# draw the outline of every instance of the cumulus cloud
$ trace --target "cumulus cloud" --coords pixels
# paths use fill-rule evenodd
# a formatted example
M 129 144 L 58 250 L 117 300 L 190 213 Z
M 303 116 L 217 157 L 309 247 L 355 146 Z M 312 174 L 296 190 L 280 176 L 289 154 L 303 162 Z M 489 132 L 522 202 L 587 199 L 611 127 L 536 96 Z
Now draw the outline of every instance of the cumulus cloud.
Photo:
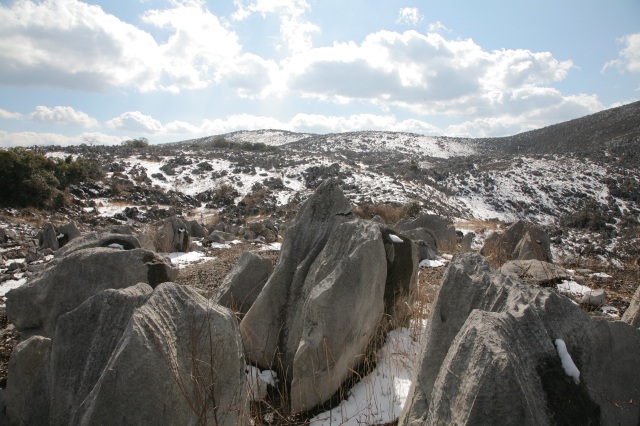
M 69 136 L 57 133 L 41 132 L 9 132 L 0 130 L 0 146 L 7 147 L 22 147 L 44 145 L 57 145 L 62 146 L 79 145 L 85 143 L 95 145 L 113 145 L 121 143 L 124 138 L 105 134 L 89 132 L 73 136 Z
M 69 106 L 58 106 L 51 108 L 44 106 L 37 106 L 35 111 L 30 114 L 28 117 L 35 121 L 45 123 L 58 124 L 73 125 L 87 128 L 98 125 L 97 120 L 91 117 L 85 113 L 77 110 Z
M 103 91 L 113 87 L 132 87 L 140 91 L 165 90 L 176 92 L 183 89 L 201 88 L 216 83 L 216 73 L 240 56 L 241 47 L 235 34 L 224 27 L 217 17 L 207 10 L 202 2 L 197 0 L 174 2 L 172 8 L 160 10 L 149 10 L 142 17 L 142 21 L 151 26 L 167 30 L 170 37 L 163 43 L 159 43 L 148 33 L 105 12 L 102 8 L 76 0 L 46 0 L 39 2 L 24 0 L 0 6 L 0 61 L 4 64 L 0 69 L 0 82 L 11 85 L 34 85 L 70 88 L 89 91 Z
M 413 7 L 405 7 L 400 9 L 396 23 L 412 26 L 417 26 L 423 19 L 422 15 L 417 8 Z
M 0 119 L 10 119 L 17 120 L 23 118 L 22 114 L 15 112 L 8 111 L 4 109 L 0 108 Z
M 128 111 L 106 122 L 107 126 L 113 129 L 150 134 L 159 133 L 164 131 L 164 126 L 159 121 L 148 115 L 143 114 L 138 111 Z
M 306 19 L 306 12 L 311 9 L 307 0 L 257 0 L 247 3 L 242 0 L 234 0 L 237 9 L 232 18 L 239 21 L 246 19 L 252 14 L 257 13 L 262 15 L 273 14 L 277 15 L 280 21 L 280 35 L 286 46 L 292 52 L 300 52 L 310 49 L 313 45 L 312 37 L 316 33 L 320 32 L 320 28 L 316 25 Z
M 623 45 L 622 51 L 620 51 L 617 59 L 607 62 L 603 68 L 603 73 L 608 68 L 616 68 L 621 71 L 634 72 L 640 72 L 640 33 L 635 33 L 624 36 L 617 41 Z

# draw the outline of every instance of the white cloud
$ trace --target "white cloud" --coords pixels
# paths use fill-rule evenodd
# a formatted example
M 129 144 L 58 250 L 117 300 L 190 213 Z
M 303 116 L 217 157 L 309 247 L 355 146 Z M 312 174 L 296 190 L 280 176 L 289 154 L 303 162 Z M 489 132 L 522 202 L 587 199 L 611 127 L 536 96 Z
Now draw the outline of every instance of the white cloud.
M 441 33 L 443 32 L 448 33 L 452 31 L 442 23 L 440 21 L 436 21 L 434 22 L 429 24 L 428 27 L 428 31 L 430 32 Z
M 413 26 L 417 26 L 423 19 L 422 15 L 417 8 L 413 7 L 404 7 L 399 10 L 398 18 L 396 22 L 400 24 L 408 25 Z
M 25 1 L 16 1 L 8 5 L 0 5 L 0 58 L 0 82 L 12 85 L 37 85 L 74 88 L 83 90 L 100 91 L 113 86 L 135 86 L 143 90 L 152 89 L 161 72 L 157 45 L 149 34 L 106 13 L 99 6 L 92 6 L 76 0 L 46 0 L 41 2 Z
M 71 88 L 89 91 L 103 91 L 113 87 L 132 87 L 140 91 L 165 90 L 176 92 L 183 89 L 193 89 L 215 84 L 217 71 L 240 55 L 241 47 L 234 33 L 226 29 L 216 17 L 204 7 L 204 3 L 196 0 L 173 2 L 173 8 L 147 11 L 141 18 L 146 24 L 169 31 L 169 36 L 165 43 L 159 43 L 148 33 L 107 13 L 99 7 L 76 0 L 46 0 L 39 2 L 24 0 L 5 5 L 0 4 L 0 59 L 0 82 L 11 85 L 34 85 Z
M 624 48 L 620 51 L 617 59 L 607 62 L 602 70 L 604 72 L 608 67 L 617 68 L 621 71 L 634 72 L 640 72 L 640 33 L 633 33 L 635 34 L 630 34 L 618 39 L 618 42 L 623 44 Z
M 0 108 L 0 119 L 10 119 L 17 120 L 23 118 L 22 114 L 15 112 L 8 111 L 4 109 Z
M 277 15 L 280 21 L 280 35 L 290 52 L 301 52 L 310 49 L 313 45 L 312 37 L 316 33 L 320 32 L 320 28 L 316 25 L 306 19 L 305 15 L 308 10 L 310 10 L 310 6 L 306 0 L 256 0 L 247 4 L 242 0 L 234 0 L 237 10 L 233 15 L 233 19 L 238 20 L 243 20 L 247 18 L 252 14 L 256 13 L 260 14 L 264 17 L 268 14 L 273 14 Z
M 78 111 L 69 106 L 58 106 L 51 108 L 44 106 L 37 106 L 35 111 L 30 114 L 28 117 L 35 121 L 45 123 L 59 124 L 74 125 L 87 128 L 98 125 L 97 120 L 91 117 L 84 112 Z
M 106 123 L 110 128 L 120 130 L 150 134 L 160 133 L 164 131 L 164 126 L 157 120 L 150 116 L 143 114 L 138 111 L 130 111 L 124 113 L 117 117 L 108 121 Z
M 85 143 L 95 145 L 114 145 L 122 142 L 123 138 L 101 133 L 83 133 L 73 136 L 69 136 L 57 133 L 39 132 L 9 132 L 0 130 L 0 146 L 5 147 L 24 147 L 38 145 L 57 145 L 62 146 L 79 145 Z

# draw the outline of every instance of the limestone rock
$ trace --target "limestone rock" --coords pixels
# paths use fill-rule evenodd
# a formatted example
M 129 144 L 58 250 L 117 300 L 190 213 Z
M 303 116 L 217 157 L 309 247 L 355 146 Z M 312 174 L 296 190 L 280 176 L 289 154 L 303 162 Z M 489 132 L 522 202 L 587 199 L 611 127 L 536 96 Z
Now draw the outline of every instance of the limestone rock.
M 570 424 L 636 424 L 639 417 L 640 407 L 616 404 L 610 402 L 635 400 L 640 383 L 640 334 L 627 324 L 593 319 L 569 300 L 549 289 L 531 286 L 499 273 L 483 258 L 474 254 L 462 254 L 454 257 L 444 278 L 423 340 L 415 377 L 399 425 L 445 424 L 493 424 L 499 419 L 499 424 L 530 425 Z M 577 382 L 564 371 L 555 343 L 556 339 L 562 339 L 581 374 Z
M 192 220 L 187 222 L 189 235 L 193 238 L 205 238 L 208 234 L 204 227 L 199 223 L 195 220 Z
M 141 284 L 125 289 L 104 291 L 87 300 L 77 309 L 61 316 L 52 344 L 35 381 L 27 392 L 22 418 L 26 424 L 84 424 L 107 425 L 130 424 L 209 424 L 231 425 L 243 424 L 248 415 L 245 364 L 236 319 L 230 311 L 217 305 L 212 305 L 192 288 L 164 282 L 153 291 L 147 284 Z
M 24 406 L 24 397 L 28 388 L 30 387 L 34 379 L 51 341 L 47 338 L 40 336 L 33 336 L 28 339 L 18 344 L 13 351 L 9 361 L 7 383 L 5 398 L 7 416 L 11 423 L 15 424 L 19 424 L 20 415 Z
M 72 219 L 70 222 L 66 224 L 59 227 L 58 230 L 59 233 L 64 235 L 67 242 L 75 239 L 80 237 L 81 233 L 76 224 Z
M 99 247 L 110 248 L 125 250 L 130 250 L 141 247 L 139 240 L 132 235 L 112 233 L 92 232 L 74 239 L 59 250 L 56 254 L 58 258 L 65 256 L 77 251 L 86 249 Z
M 632 298 L 631 302 L 629 306 L 625 312 L 622 317 L 622 321 L 627 323 L 636 328 L 640 328 L 640 285 L 636 290 Z
M 191 240 L 189 232 L 189 227 L 181 218 L 174 216 L 169 218 L 165 219 L 163 226 L 158 231 L 155 238 L 155 246 L 157 251 L 162 253 L 179 252 L 188 252 L 190 247 Z
M 514 260 L 504 264 L 500 269 L 502 273 L 535 285 L 546 285 L 556 283 L 562 280 L 569 279 L 571 276 L 567 270 L 554 264 L 537 260 Z
M 510 260 L 529 260 L 533 259 L 553 263 L 550 246 L 550 239 L 546 232 L 538 225 L 520 220 L 511 225 L 504 233 L 494 233 L 487 238 L 484 245 L 481 250 L 480 254 L 495 261 L 500 264 Z
M 475 233 L 473 232 L 467 232 L 463 237 L 461 244 L 461 252 L 465 253 L 466 252 L 471 252 L 473 243 L 475 237 Z
M 74 252 L 64 257 L 56 264 L 47 269 L 41 276 L 26 284 L 7 293 L 7 316 L 20 332 L 25 335 L 39 334 L 49 337 L 53 335 L 58 317 L 62 314 L 73 310 L 88 298 L 107 288 L 125 288 L 144 281 L 154 287 L 160 283 L 172 280 L 177 272 L 165 260 L 152 252 L 141 249 L 135 249 L 126 251 L 107 248 L 91 248 Z
M 43 227 L 38 234 L 37 238 L 38 238 L 39 247 L 42 249 L 51 249 L 52 251 L 56 251 L 60 248 L 59 243 L 57 237 L 58 235 L 57 230 L 54 225 L 50 222 L 46 222 Z
M 240 257 L 221 285 L 215 300 L 218 304 L 222 305 L 242 314 L 245 314 L 253 304 L 262 290 L 269 277 L 273 271 L 273 266 L 271 260 L 262 257 L 254 253 L 248 252 L 244 252 Z

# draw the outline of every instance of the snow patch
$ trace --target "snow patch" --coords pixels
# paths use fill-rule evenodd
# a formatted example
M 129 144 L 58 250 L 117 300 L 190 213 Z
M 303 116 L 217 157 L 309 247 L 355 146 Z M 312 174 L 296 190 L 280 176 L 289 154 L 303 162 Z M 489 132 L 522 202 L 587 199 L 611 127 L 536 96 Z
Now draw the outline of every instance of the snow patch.
M 564 280 L 556 286 L 559 292 L 568 296 L 576 298 L 577 297 L 582 297 L 591 293 L 593 290 L 589 287 L 581 285 L 574 281 L 570 280 Z
M 573 378 L 575 383 L 579 385 L 580 379 L 580 371 L 576 366 L 567 350 L 565 342 L 561 339 L 556 339 L 555 342 L 557 352 L 561 360 L 562 366 L 564 370 L 567 375 Z
M 389 234 L 389 236 L 392 242 L 397 243 L 401 243 L 404 241 L 401 238 L 394 234 Z
M 443 258 L 439 258 L 434 260 L 425 259 L 420 262 L 419 265 L 420 268 L 435 268 L 445 266 L 448 262 L 449 261 Z
M 196 251 L 186 252 L 188 253 L 180 252 L 169 253 L 163 254 L 170 260 L 172 264 L 176 265 L 180 270 L 192 264 L 203 263 L 217 258 L 213 257 L 207 257 L 204 253 Z
M 8 291 L 19 287 L 25 284 L 27 280 L 26 278 L 20 278 L 22 279 L 14 280 L 8 280 L 0 284 L 0 297 L 4 297 Z

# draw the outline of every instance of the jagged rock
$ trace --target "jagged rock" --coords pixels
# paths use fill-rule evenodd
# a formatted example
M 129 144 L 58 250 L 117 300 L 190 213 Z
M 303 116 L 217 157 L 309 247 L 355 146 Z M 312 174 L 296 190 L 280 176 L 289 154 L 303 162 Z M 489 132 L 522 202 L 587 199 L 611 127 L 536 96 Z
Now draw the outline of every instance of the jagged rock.
M 372 217 L 371 221 L 377 223 L 384 225 L 386 225 L 386 223 L 384 219 L 380 216 L 378 215 L 374 215 L 376 216 Z
M 22 417 L 26 424 L 212 424 L 230 425 L 241 424 L 248 414 L 247 408 L 245 364 L 236 319 L 230 311 L 217 305 L 212 305 L 192 288 L 164 282 L 152 292 L 148 285 L 141 284 L 125 289 L 104 291 L 87 300 L 77 309 L 61 316 L 52 344 L 35 381 L 27 393 Z
M 187 222 L 189 235 L 193 238 L 205 238 L 208 234 L 204 227 L 199 223 L 196 220 L 192 220 Z
M 75 239 L 64 246 L 56 253 L 58 258 L 65 256 L 78 251 L 90 248 L 96 248 L 100 247 L 126 250 L 130 250 L 141 247 L 140 243 L 137 238 L 132 235 L 119 234 L 115 233 L 108 233 L 92 232 Z
M 64 235 L 67 242 L 80 237 L 81 233 L 76 224 L 73 220 L 68 223 L 59 227 L 58 230 L 59 233 Z
M 636 328 L 640 328 L 640 285 L 636 290 L 632 298 L 631 302 L 629 306 L 625 312 L 622 317 L 622 321 L 627 323 Z
M 128 225 L 111 225 L 105 229 L 106 232 L 111 233 L 118 234 L 133 235 L 132 228 Z
M 235 237 L 231 234 L 220 231 L 213 231 L 207 238 L 207 240 L 215 243 L 224 244 L 228 241 L 232 241 Z
M 437 255 L 438 249 L 438 241 L 433 232 L 425 228 L 420 228 L 401 232 L 402 234 L 415 242 L 422 241 L 423 245 L 429 247 L 434 254 Z
M 426 242 L 421 240 L 414 241 L 417 250 L 418 260 L 420 261 L 426 259 L 431 260 L 435 260 L 438 256 L 434 247 Z
M 537 260 L 515 260 L 505 263 L 499 270 L 504 274 L 523 281 L 537 285 L 545 285 L 554 284 L 560 281 L 568 279 L 571 277 L 570 273 L 565 269 L 554 264 Z
M 292 328 L 287 326 L 292 321 L 281 314 L 289 308 L 289 304 L 298 302 L 290 299 L 290 295 L 300 291 L 312 264 L 323 249 L 335 227 L 354 217 L 349 202 L 344 196 L 335 181 L 326 180 L 302 206 L 295 223 L 290 227 L 282 247 L 279 261 L 265 288 L 242 321 L 240 327 L 248 359 L 265 368 L 271 367 L 276 351 L 280 351 L 282 365 L 288 373 L 285 377 L 291 377 L 293 358 L 293 350 L 285 350 L 286 332 Z
M 215 300 L 218 304 L 230 308 L 236 312 L 245 314 L 253 304 L 262 290 L 269 277 L 273 271 L 273 266 L 271 260 L 262 257 L 256 254 L 249 252 L 245 252 L 240 257 L 221 285 Z
M 24 396 L 34 380 L 39 367 L 50 345 L 51 340 L 41 336 L 33 336 L 28 339 L 18 344 L 13 351 L 9 361 L 7 383 L 6 391 L 4 395 L 6 407 L 6 414 L 10 424 L 19 424 L 20 417 L 24 404 Z M 28 411 L 31 407 L 26 407 Z
M 583 424 L 637 424 L 640 406 L 627 404 L 613 404 L 612 401 L 635 401 L 640 383 L 640 334 L 627 324 L 593 319 L 569 300 L 549 289 L 527 285 L 499 273 L 482 257 L 469 253 L 455 256 L 446 273 L 423 338 L 415 376 L 399 424 L 403 425 L 442 424 L 490 424 L 494 423 L 520 425 Z M 563 339 L 569 354 L 579 369 L 579 383 L 565 372 L 555 343 L 556 339 Z
M 421 240 L 429 242 L 429 239 L 425 238 L 413 238 L 407 231 L 422 229 L 428 230 L 433 236 L 435 240 L 435 249 L 440 250 L 442 245 L 446 239 L 447 229 L 448 227 L 446 222 L 439 216 L 430 214 L 423 214 L 412 220 L 405 220 L 400 222 L 396 225 L 396 229 L 399 231 L 415 240 Z
M 157 251 L 162 253 L 179 252 L 188 252 L 190 247 L 191 239 L 188 231 L 189 227 L 182 219 L 176 216 L 175 216 L 165 219 L 164 224 L 157 233 L 155 239 L 155 246 Z
M 380 324 L 385 309 L 384 298 L 387 269 L 383 239 L 378 226 L 365 221 L 352 221 L 339 225 L 313 264 L 302 288 L 302 296 L 292 300 L 287 317 L 289 326 L 284 350 L 288 353 L 294 353 L 292 368 L 291 397 L 291 411 L 296 412 L 308 410 L 328 400 L 339 388 L 342 383 L 363 360 L 370 342 Z M 400 299 L 400 291 L 395 280 L 391 279 L 389 291 L 392 299 L 396 290 L 399 298 L 390 300 L 391 310 L 395 305 L 395 301 Z M 406 271 L 397 270 L 398 275 Z
M 54 225 L 50 222 L 46 222 L 38 234 L 37 238 L 38 238 L 39 247 L 42 249 L 51 249 L 52 251 L 56 251 L 60 248 L 59 243 L 57 238 L 58 234 L 56 229 Z
M 510 260 L 529 260 L 534 259 L 553 263 L 550 246 L 550 239 L 546 232 L 538 225 L 520 220 L 511 225 L 504 233 L 494 233 L 487 238 L 480 252 L 481 255 L 492 259 L 500 264 Z
M 7 293 L 7 316 L 23 336 L 38 334 L 48 337 L 53 335 L 58 317 L 62 314 L 73 310 L 88 298 L 103 290 L 110 288 L 125 288 L 144 281 L 154 287 L 160 283 L 173 280 L 177 272 L 165 260 L 154 253 L 143 249 L 136 249 L 125 251 L 106 248 L 90 248 L 71 253 L 54 264 L 39 277 L 28 283 Z
M 471 252 L 472 250 L 472 245 L 475 237 L 475 233 L 473 232 L 468 232 L 463 236 L 461 244 L 461 252 Z

